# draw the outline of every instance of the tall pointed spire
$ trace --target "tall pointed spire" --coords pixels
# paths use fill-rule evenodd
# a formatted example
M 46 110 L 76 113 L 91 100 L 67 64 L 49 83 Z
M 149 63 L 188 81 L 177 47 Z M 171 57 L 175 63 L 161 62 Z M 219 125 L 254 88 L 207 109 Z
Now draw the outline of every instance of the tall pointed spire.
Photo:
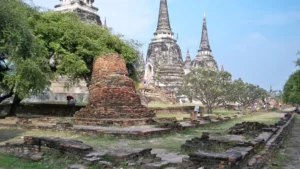
M 203 23 L 202 30 L 202 34 L 200 46 L 198 52 L 200 52 L 205 51 L 206 53 L 204 54 L 210 54 L 211 50 L 212 51 L 210 47 L 208 36 L 207 26 L 206 21 L 206 12 L 204 12 Z
M 158 19 L 157 29 L 155 33 L 153 34 L 155 35 L 163 33 L 166 34 L 174 35 L 174 34 L 171 29 L 169 16 L 168 9 L 167 0 L 160 0 L 159 16 Z
M 108 28 L 107 25 L 106 18 L 105 16 L 104 27 L 104 28 Z
M 222 65 L 221 71 L 224 72 L 224 66 Z
M 186 61 L 191 61 L 191 59 L 189 49 L 187 49 Z

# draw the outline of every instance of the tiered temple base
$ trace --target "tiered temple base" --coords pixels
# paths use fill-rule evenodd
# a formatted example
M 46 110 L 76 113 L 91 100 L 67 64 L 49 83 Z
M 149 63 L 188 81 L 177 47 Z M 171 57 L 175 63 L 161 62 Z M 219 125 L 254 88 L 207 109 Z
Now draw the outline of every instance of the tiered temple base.
M 178 91 L 178 90 L 181 85 L 183 79 L 184 73 L 182 66 L 183 65 L 177 64 L 173 64 L 175 65 L 169 65 L 161 66 L 158 71 L 159 76 L 160 74 L 159 82 L 160 84 L 158 85 L 164 88 L 168 89 L 171 91 Z
M 92 76 L 92 82 L 89 88 L 89 104 L 84 108 L 79 111 L 75 113 L 75 118 L 78 124 L 93 125 L 97 124 L 99 125 L 103 123 L 109 124 L 112 120 L 116 122 L 119 121 L 144 121 L 146 119 L 154 117 L 153 111 L 148 110 L 145 106 L 141 104 L 141 100 L 140 97 L 136 91 L 133 80 L 127 77 L 128 73 L 124 59 L 118 54 L 111 55 L 106 55 L 95 58 Z

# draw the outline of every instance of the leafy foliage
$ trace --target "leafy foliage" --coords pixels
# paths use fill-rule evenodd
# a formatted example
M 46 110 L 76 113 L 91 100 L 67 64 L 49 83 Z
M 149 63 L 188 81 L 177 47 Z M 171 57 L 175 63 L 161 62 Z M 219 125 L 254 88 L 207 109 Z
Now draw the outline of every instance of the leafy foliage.
M 243 80 L 241 79 L 236 79 L 238 80 L 234 80 L 231 86 L 230 93 L 230 99 L 228 99 L 232 102 L 236 102 L 238 103 L 245 108 L 251 105 L 260 100 L 264 100 L 264 99 L 267 95 L 267 91 L 264 89 L 259 87 L 259 86 L 252 84 L 243 82 Z
M 228 88 L 231 82 L 231 74 L 228 72 L 219 72 L 203 69 L 198 68 L 196 69 L 192 69 L 190 73 L 187 74 L 184 78 L 182 86 L 180 90 L 180 93 L 189 97 L 200 101 L 205 105 L 207 106 L 209 112 L 211 112 L 214 107 L 224 103 L 226 96 L 228 92 Z
M 35 35 L 39 37 L 47 49 L 48 53 L 47 58 L 49 59 L 53 56 L 55 56 L 55 67 L 57 73 L 67 75 L 73 79 L 78 78 L 84 78 L 89 82 L 91 76 L 93 61 L 94 57 L 104 54 L 114 53 L 118 53 L 123 56 L 127 63 L 133 62 L 137 59 L 138 53 L 136 49 L 139 44 L 134 41 L 123 40 L 121 36 L 111 34 L 108 30 L 97 25 L 93 25 L 81 22 L 77 15 L 73 13 L 46 12 L 34 18 L 30 18 L 30 24 L 32 25 Z
M 1 82 L 2 89 L 9 89 L 19 96 L 22 97 L 41 92 L 49 83 L 49 79 L 51 79 L 51 73 L 47 63 L 47 59 L 43 57 L 46 53 L 38 38 L 34 35 L 27 20 L 28 17 L 34 16 L 38 15 L 38 11 L 19 0 L 1 0 L 0 3 L 0 49 L 2 66 L 0 70 L 2 75 L 0 80 Z
M 287 81 L 284 86 L 283 93 L 283 101 L 287 103 L 298 104 L 300 103 L 300 70 L 297 70 L 296 72 L 291 75 Z

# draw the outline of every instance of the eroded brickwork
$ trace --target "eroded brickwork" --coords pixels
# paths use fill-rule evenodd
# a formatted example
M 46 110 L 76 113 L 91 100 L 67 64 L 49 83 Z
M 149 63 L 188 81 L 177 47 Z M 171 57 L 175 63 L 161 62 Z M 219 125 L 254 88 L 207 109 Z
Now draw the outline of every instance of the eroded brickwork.
M 154 113 L 141 104 L 141 100 L 139 96 L 136 91 L 133 80 L 127 77 L 128 71 L 127 73 L 126 65 L 124 59 L 120 55 L 116 54 L 109 55 L 104 55 L 96 58 L 94 62 L 92 77 L 92 82 L 89 88 L 89 103 L 87 107 L 82 109 L 78 112 L 76 112 L 75 117 L 80 118 L 143 118 L 147 118 L 154 117 Z

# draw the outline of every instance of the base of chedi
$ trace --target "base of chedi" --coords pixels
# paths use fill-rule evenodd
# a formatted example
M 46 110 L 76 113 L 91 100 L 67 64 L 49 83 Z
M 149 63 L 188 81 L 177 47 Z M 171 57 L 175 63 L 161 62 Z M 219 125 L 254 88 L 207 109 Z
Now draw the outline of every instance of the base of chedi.
M 128 72 L 127 73 L 126 65 L 124 59 L 120 55 L 116 54 L 112 54 L 108 55 L 104 55 L 96 58 L 94 62 L 92 76 L 92 80 L 91 84 L 89 88 L 89 101 L 88 106 L 75 113 L 75 117 L 77 120 L 84 119 L 127 119 L 150 118 L 154 117 L 154 113 L 148 110 L 145 106 L 141 104 L 141 100 L 139 95 L 136 91 L 134 83 L 132 79 L 127 76 Z

